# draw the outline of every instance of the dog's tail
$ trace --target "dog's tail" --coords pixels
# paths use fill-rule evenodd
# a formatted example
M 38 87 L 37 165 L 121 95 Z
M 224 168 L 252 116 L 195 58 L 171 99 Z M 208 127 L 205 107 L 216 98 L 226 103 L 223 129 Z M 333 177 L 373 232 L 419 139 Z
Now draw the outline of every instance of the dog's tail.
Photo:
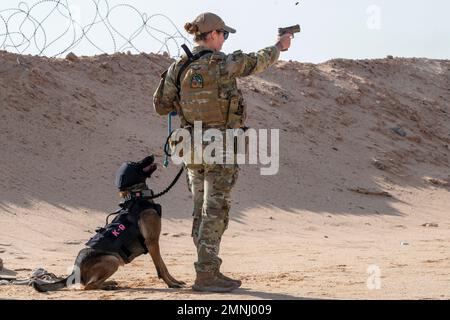
M 47 280 L 36 278 L 32 279 L 30 285 L 37 291 L 43 293 L 53 291 L 57 291 L 68 287 L 72 285 L 81 283 L 80 273 L 80 266 L 85 258 L 91 253 L 92 249 L 82 249 L 79 253 L 75 261 L 74 266 L 70 275 L 63 279 L 58 278 L 52 282 Z M 47 272 L 44 269 L 42 275 L 50 275 L 51 278 L 56 278 L 56 276 Z
M 55 282 L 50 282 L 42 280 L 36 279 L 31 282 L 31 286 L 37 291 L 41 293 L 60 290 L 65 288 L 69 285 L 68 284 L 69 279 L 74 275 L 72 274 L 66 278 Z

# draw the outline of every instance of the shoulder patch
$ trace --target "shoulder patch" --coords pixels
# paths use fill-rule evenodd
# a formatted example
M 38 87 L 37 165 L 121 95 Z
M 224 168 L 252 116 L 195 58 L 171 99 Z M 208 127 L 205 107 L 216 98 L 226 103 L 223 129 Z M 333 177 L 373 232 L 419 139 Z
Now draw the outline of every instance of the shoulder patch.
M 235 51 L 229 56 L 231 61 L 237 61 L 243 57 L 244 55 L 243 51 L 239 50 L 238 50 L 236 51 Z
M 191 77 L 191 81 L 190 85 L 192 89 L 202 89 L 204 86 L 204 80 L 202 75 L 197 73 Z

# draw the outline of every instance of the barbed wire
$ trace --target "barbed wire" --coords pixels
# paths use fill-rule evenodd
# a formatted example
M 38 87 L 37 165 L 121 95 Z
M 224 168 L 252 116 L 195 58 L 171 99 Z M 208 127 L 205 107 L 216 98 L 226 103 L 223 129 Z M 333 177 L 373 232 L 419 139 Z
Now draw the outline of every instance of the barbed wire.
M 143 36 L 159 47 L 156 53 L 161 53 L 165 51 L 172 57 L 180 56 L 180 44 L 185 43 L 192 45 L 191 41 L 187 39 L 168 16 L 159 13 L 150 15 L 140 11 L 135 7 L 127 3 L 117 4 L 111 7 L 108 0 L 91 0 L 93 17 L 87 23 L 83 24 L 73 11 L 75 7 L 70 5 L 69 0 L 39 0 L 30 5 L 25 2 L 20 2 L 17 7 L 0 10 L 0 49 L 22 54 L 34 54 L 52 57 L 59 57 L 73 51 L 84 43 L 93 47 L 95 53 L 113 53 L 129 51 L 139 53 L 145 51 L 140 49 L 137 38 Z M 125 24 L 123 15 L 127 10 L 137 19 L 127 20 L 127 25 L 138 22 L 138 26 L 127 37 L 122 29 Z M 53 22 L 51 27 L 45 25 L 52 19 L 57 20 L 60 30 L 55 30 Z M 113 14 L 120 14 L 121 24 L 113 21 Z M 162 20 L 162 27 L 157 27 L 156 19 Z M 103 28 L 100 39 L 96 40 L 99 36 L 99 28 Z M 112 48 L 109 52 L 106 46 Z M 50 35 L 50 31 L 55 35 Z

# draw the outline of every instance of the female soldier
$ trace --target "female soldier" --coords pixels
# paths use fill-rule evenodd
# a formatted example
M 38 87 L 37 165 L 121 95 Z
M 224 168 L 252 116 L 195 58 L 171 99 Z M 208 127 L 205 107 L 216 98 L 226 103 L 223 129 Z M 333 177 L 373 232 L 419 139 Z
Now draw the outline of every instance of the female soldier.
M 260 73 L 272 65 L 278 60 L 280 52 L 289 49 L 292 35 L 287 34 L 279 38 L 277 44 L 247 55 L 240 50 L 228 55 L 220 52 L 224 42 L 235 29 L 228 27 L 220 17 L 212 13 L 203 13 L 192 22 L 185 25 L 186 31 L 193 35 L 197 46 L 170 66 L 163 82 L 163 94 L 153 104 L 158 115 L 165 115 L 176 110 L 180 118 L 183 127 L 194 127 L 194 122 L 201 121 L 203 129 L 215 128 L 221 130 L 243 128 L 246 120 L 246 107 L 241 92 L 237 87 L 236 78 Z M 241 281 L 228 278 L 219 271 L 222 261 L 218 256 L 221 238 L 228 226 L 230 205 L 230 193 L 236 182 L 239 168 L 236 164 L 186 163 L 188 185 L 194 199 L 193 226 L 192 235 L 199 257 L 195 265 L 197 275 L 193 289 L 197 291 L 218 292 L 228 292 L 241 287 Z

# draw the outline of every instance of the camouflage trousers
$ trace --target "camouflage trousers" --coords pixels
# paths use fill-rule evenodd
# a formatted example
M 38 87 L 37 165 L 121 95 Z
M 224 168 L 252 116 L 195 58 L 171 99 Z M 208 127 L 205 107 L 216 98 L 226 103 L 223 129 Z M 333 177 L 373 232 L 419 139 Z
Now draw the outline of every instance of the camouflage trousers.
M 237 180 L 239 169 L 238 165 L 204 164 L 186 164 L 188 185 L 193 197 L 194 203 L 192 237 L 197 248 L 198 260 L 195 264 L 195 268 L 197 272 L 214 272 L 219 271 L 222 261 L 219 257 L 219 252 L 221 239 L 225 231 L 228 227 L 229 220 L 230 200 L 231 191 Z

